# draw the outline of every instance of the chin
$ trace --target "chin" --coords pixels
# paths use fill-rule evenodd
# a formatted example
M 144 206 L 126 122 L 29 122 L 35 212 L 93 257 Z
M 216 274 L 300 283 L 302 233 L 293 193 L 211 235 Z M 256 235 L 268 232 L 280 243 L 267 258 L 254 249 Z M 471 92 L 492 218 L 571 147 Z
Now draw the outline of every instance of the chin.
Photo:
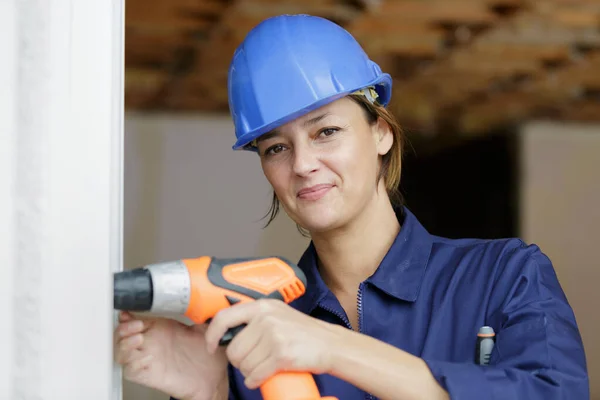
M 305 229 L 312 233 L 320 233 L 335 229 L 342 225 L 342 216 L 339 210 L 337 210 L 331 207 L 319 207 L 319 209 L 316 208 L 303 210 L 298 213 L 297 223 Z

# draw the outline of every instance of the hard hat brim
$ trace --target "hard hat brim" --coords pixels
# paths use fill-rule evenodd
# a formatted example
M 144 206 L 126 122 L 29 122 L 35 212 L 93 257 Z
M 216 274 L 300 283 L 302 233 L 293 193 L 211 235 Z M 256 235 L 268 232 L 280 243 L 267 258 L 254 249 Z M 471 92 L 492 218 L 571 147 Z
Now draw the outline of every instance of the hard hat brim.
M 248 147 L 247 145 L 259 137 L 285 124 L 311 112 L 325 105 L 329 104 L 354 92 L 365 87 L 374 86 L 379 95 L 379 104 L 383 105 L 384 107 L 388 105 L 391 99 L 392 79 L 390 75 L 386 73 L 382 73 L 377 79 L 355 88 L 339 92 L 333 95 L 308 104 L 294 112 L 283 117 L 277 120 L 257 128 L 239 137 L 233 146 L 233 150 L 245 150 L 256 151 L 255 147 Z

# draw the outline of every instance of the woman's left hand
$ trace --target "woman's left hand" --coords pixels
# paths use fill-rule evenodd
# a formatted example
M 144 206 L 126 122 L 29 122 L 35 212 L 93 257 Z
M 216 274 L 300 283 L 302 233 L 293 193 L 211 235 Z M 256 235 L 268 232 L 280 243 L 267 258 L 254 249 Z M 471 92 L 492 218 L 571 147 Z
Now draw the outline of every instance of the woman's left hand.
M 217 349 L 219 341 L 228 329 L 243 324 L 248 324 L 235 337 L 227 347 L 226 352 L 229 361 L 245 376 L 245 385 L 251 389 L 257 388 L 271 376 L 280 371 L 304 371 L 316 374 L 326 373 L 331 370 L 331 355 L 334 347 L 341 340 L 339 327 L 308 316 L 294 309 L 283 301 L 268 299 L 261 299 L 253 302 L 237 304 L 218 313 L 208 326 L 205 337 L 209 353 Z

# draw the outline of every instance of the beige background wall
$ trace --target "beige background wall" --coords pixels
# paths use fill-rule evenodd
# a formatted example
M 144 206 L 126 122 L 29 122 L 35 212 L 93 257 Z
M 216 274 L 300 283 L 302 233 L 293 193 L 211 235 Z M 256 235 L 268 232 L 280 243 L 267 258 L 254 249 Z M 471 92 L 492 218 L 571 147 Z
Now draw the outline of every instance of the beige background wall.
M 256 154 L 230 150 L 234 135 L 229 118 L 201 117 L 143 116 L 129 115 L 126 122 L 125 147 L 125 176 L 124 247 L 125 267 L 129 268 L 158 261 L 203 255 L 232 257 L 277 254 L 297 260 L 308 242 L 298 234 L 294 225 L 283 211 L 271 227 L 261 231 L 261 217 L 267 212 L 271 197 L 269 185 L 263 177 Z M 538 243 L 552 259 L 562 284 L 576 312 L 587 350 L 594 397 L 600 400 L 600 346 L 595 338 L 600 324 L 595 318 L 600 301 L 600 292 L 596 287 L 600 279 L 600 270 L 596 251 L 600 242 L 600 127 L 531 123 L 523 131 L 522 167 L 522 235 L 525 240 Z M 124 400 L 166 400 L 166 395 L 124 382 Z
M 269 209 L 272 193 L 261 171 L 258 155 L 247 152 L 234 152 L 231 148 L 234 137 L 231 122 L 228 118 L 148 116 L 128 115 L 125 128 L 124 268 L 129 268 L 158 261 L 205 255 L 235 257 L 276 254 L 298 260 L 307 243 L 283 211 L 269 228 L 261 230 L 265 221 L 260 220 Z M 168 399 L 165 395 L 124 381 L 124 400 L 157 400 Z
M 600 399 L 600 343 L 598 339 L 600 328 L 599 310 L 600 306 L 600 257 L 600 126 L 566 125 L 539 122 L 530 124 L 523 129 L 522 142 L 522 209 L 521 228 L 524 239 L 538 244 L 554 263 L 559 279 L 576 314 L 586 348 L 592 391 L 592 399 Z

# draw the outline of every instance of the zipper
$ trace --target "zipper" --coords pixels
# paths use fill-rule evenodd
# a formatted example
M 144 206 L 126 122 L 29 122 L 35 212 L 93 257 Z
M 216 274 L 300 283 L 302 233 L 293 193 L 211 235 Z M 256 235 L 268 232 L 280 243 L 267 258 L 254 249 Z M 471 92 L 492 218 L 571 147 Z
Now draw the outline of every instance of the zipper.
M 362 314 L 363 308 L 363 293 L 364 283 L 360 283 L 357 296 L 357 303 L 358 325 L 357 329 L 359 333 L 362 333 L 362 324 L 363 318 Z M 338 311 L 322 305 L 318 305 L 323 309 L 331 313 L 339 318 L 345 324 L 348 329 L 353 329 L 346 315 L 339 312 Z M 375 398 L 369 393 L 365 392 L 365 400 L 375 400 Z
M 363 294 L 364 282 L 361 282 L 359 286 L 357 297 L 357 306 L 358 332 L 360 333 L 364 333 L 362 332 L 363 326 Z M 365 392 L 365 399 L 368 400 L 372 400 L 375 398 L 369 393 Z
M 351 325 L 347 317 L 341 313 L 328 307 L 322 306 L 324 305 L 319 305 L 321 308 L 331 313 L 336 316 L 341 320 L 342 320 L 348 329 L 352 329 Z
M 362 297 L 363 285 L 365 285 L 361 282 L 359 286 L 357 297 L 357 304 L 358 328 L 358 332 L 362 334 Z

